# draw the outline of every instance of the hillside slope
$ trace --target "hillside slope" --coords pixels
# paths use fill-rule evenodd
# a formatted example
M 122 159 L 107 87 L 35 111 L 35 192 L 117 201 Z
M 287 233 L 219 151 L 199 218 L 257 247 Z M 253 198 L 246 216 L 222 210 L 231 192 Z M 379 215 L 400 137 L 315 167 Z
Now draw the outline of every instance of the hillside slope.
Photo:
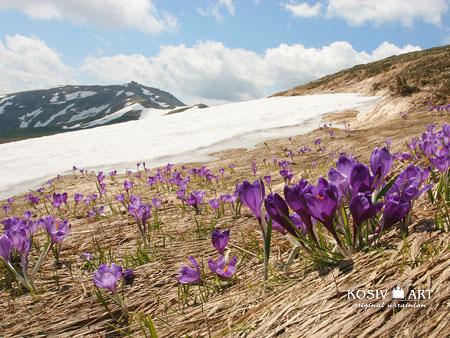
M 365 114 L 361 114 L 354 122 L 354 126 L 372 126 L 390 119 L 401 119 L 399 112 L 410 114 L 422 114 L 428 101 L 435 106 L 439 105 L 444 106 L 450 103 L 450 45 L 439 47 L 390 57 L 372 63 L 356 66 L 282 92 L 277 93 L 271 96 L 288 96 L 330 93 L 353 92 L 368 95 L 381 96 L 387 99 Z

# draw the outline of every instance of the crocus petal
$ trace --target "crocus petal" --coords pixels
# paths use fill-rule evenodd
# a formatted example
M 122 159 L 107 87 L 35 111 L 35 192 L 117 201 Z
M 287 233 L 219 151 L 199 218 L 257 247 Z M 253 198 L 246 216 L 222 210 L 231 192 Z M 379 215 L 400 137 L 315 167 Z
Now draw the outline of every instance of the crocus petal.
M 218 251 L 219 255 L 223 255 L 224 251 L 229 239 L 230 230 L 229 229 L 225 230 L 222 232 L 216 229 L 212 232 L 211 236 L 212 242 L 217 251 Z
M 354 166 L 350 174 L 350 185 L 352 189 L 352 194 L 357 194 L 358 192 L 362 192 L 371 191 L 372 178 L 370 174 L 368 166 L 357 162 Z
M 242 202 L 244 204 L 249 208 L 258 220 L 261 223 L 261 207 L 264 199 L 265 193 L 265 189 L 263 181 L 261 180 L 255 180 L 253 184 L 247 181 L 245 181 L 241 184 L 237 186 L 237 191 Z
M 0 236 L 0 256 L 4 258 L 5 260 L 9 261 L 9 256 L 13 248 L 13 244 L 10 239 L 5 235 L 7 234 L 2 234 L 4 235 Z

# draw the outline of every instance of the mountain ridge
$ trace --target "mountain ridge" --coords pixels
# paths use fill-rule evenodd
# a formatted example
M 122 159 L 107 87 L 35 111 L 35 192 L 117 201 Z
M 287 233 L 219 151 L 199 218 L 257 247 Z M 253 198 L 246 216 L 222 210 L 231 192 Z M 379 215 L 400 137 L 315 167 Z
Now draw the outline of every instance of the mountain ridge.
M 173 109 L 185 106 L 185 104 L 169 93 L 159 89 L 142 85 L 133 81 L 122 85 L 67 85 L 45 89 L 12 93 L 0 96 L 0 137 L 12 137 L 16 134 L 19 135 L 62 132 L 66 130 L 74 130 L 138 119 L 143 109 Z
M 352 125 L 362 127 L 374 127 L 382 124 L 387 120 L 402 119 L 400 112 L 407 115 L 416 114 L 422 114 L 427 105 L 437 106 L 438 105 L 445 106 L 450 103 L 450 45 L 397 55 L 366 64 L 361 64 L 295 87 L 285 91 L 274 93 L 269 97 L 307 95 L 333 93 L 359 93 L 370 96 L 377 96 L 386 98 L 372 110 L 358 116 L 352 120 Z

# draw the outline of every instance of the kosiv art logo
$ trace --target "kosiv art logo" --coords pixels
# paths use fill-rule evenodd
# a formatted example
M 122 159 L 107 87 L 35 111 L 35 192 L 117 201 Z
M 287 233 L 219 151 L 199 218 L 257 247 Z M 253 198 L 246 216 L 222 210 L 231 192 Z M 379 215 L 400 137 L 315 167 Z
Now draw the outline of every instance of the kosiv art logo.
M 390 282 L 388 288 L 382 289 L 361 289 L 347 290 L 347 300 L 355 302 L 354 306 L 363 308 L 376 307 L 394 307 L 401 308 L 406 307 L 423 308 L 427 306 L 427 302 L 431 300 L 433 291 L 430 289 L 416 288 L 412 287 L 411 283 L 399 282 Z

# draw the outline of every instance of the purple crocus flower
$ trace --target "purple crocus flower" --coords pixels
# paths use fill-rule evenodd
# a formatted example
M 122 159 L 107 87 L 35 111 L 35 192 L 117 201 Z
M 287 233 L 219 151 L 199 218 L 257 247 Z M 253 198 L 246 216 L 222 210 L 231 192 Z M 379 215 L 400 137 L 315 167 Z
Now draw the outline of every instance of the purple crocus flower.
M 53 199 L 52 203 L 51 201 L 52 206 L 58 209 L 61 207 L 62 203 L 63 202 L 59 199 L 61 198 L 56 198 L 58 199 Z
M 253 184 L 247 181 L 245 181 L 241 184 L 237 186 L 237 192 L 243 204 L 244 204 L 248 207 L 258 220 L 261 225 L 261 209 L 265 194 L 265 189 L 263 181 L 260 178 L 259 180 L 255 180 Z
M 193 206 L 197 213 L 200 213 L 200 207 L 204 197 L 205 193 L 204 191 L 198 191 L 194 190 L 186 199 L 186 204 Z
M 134 272 L 130 269 L 126 269 L 123 273 L 123 276 L 125 280 L 125 284 L 127 285 L 131 285 L 135 277 L 135 276 Z
M 39 220 L 40 225 L 47 231 L 50 237 L 52 243 L 56 242 L 61 243 L 68 234 L 71 228 L 71 226 L 66 219 L 62 221 L 60 219 L 56 219 L 51 215 L 46 217 Z
M 272 220 L 272 230 L 274 230 L 282 234 L 283 235 L 287 234 L 286 233 L 283 227 L 277 222 L 273 219 Z M 267 213 L 266 212 L 265 217 L 266 224 L 269 224 L 270 219 L 270 215 Z
M 224 168 L 220 168 L 219 171 L 219 172 L 223 177 L 225 170 Z
M 120 195 L 116 195 L 115 198 L 117 201 L 123 204 L 124 204 L 125 196 L 122 192 Z
M 31 246 L 31 239 L 29 238 L 27 230 L 23 227 L 20 227 L 20 228 L 16 230 L 8 231 L 8 236 L 14 246 L 21 257 L 23 262 L 25 262 L 25 257 L 27 256 Z
M 133 187 L 134 183 L 131 181 L 124 181 L 124 187 L 127 193 L 129 192 L 129 190 Z
M 443 155 L 445 156 L 440 156 L 435 158 L 431 158 L 430 161 L 434 167 L 440 171 L 442 173 L 444 173 L 449 168 L 450 164 L 450 157 L 447 155 Z
M 23 212 L 23 215 L 28 222 L 31 220 L 32 216 L 32 212 L 28 210 L 27 210 Z
M 87 212 L 87 216 L 92 217 L 98 217 L 102 215 L 104 210 L 104 206 L 102 206 L 98 207 L 98 208 L 94 206 L 92 209 L 92 211 L 89 211 Z
M 130 280 L 134 278 L 134 272 L 130 269 L 126 269 L 124 273 L 123 274 L 123 275 L 126 280 Z
M 104 174 L 103 176 L 103 172 L 100 171 L 97 176 L 97 180 L 99 184 L 104 180 L 105 176 Z
M 90 261 L 91 259 L 91 255 L 92 257 L 91 253 L 82 252 L 82 254 L 86 259 L 86 260 Z
M 12 198 L 8 198 L 7 201 L 9 204 L 13 204 L 14 203 L 14 199 Z
M 183 202 L 184 200 L 184 198 L 186 191 L 185 189 L 180 189 L 178 190 L 177 191 L 177 197 L 181 199 Z
M 82 200 L 84 196 L 81 194 L 78 193 L 74 195 L 74 199 L 76 205 L 77 204 Z
M 3 207 L 5 214 L 5 216 L 7 216 L 10 209 L 10 205 L 4 205 Z
M 332 234 L 339 243 L 337 235 L 334 228 L 334 217 L 338 208 L 338 195 L 337 188 L 332 184 L 330 184 L 325 178 L 319 178 L 317 187 L 309 185 L 309 191 L 305 193 L 306 206 L 310 215 L 323 223 L 324 225 Z
M 382 229 L 386 230 L 406 216 L 409 210 L 410 206 L 410 202 L 403 198 L 398 195 L 391 195 L 386 201 L 383 213 L 383 220 L 381 225 L 376 231 L 378 234 Z
M 161 206 L 162 202 L 162 200 L 158 198 L 153 198 L 152 200 L 153 206 L 156 210 L 157 209 Z
M 220 206 L 220 202 L 219 199 L 215 198 L 211 200 L 210 200 L 208 204 L 210 206 L 215 210 L 213 211 L 217 211 L 218 210 Z
M 290 223 L 289 212 L 289 207 L 281 196 L 276 193 L 274 193 L 267 196 L 264 201 L 265 207 L 267 212 L 272 219 L 274 221 L 280 225 L 289 233 L 296 238 L 298 236 L 296 232 L 292 227 Z
M 370 174 L 368 166 L 360 163 L 354 165 L 350 174 L 350 186 L 352 191 L 352 195 L 356 194 L 360 192 L 372 191 L 373 176 Z
M 139 226 L 142 226 L 142 230 L 143 234 L 144 235 L 146 231 L 146 227 L 147 221 L 150 218 L 152 205 L 150 204 L 142 204 L 140 200 L 137 196 L 131 196 L 130 201 L 131 202 L 128 208 L 129 213 L 135 218 L 138 223 Z
M 293 177 L 293 173 L 291 169 L 283 169 L 279 171 L 280 174 L 283 178 L 285 182 L 285 183 L 289 183 L 292 179 Z
M 353 196 L 350 202 L 349 207 L 351 213 L 353 218 L 354 224 L 354 236 L 356 236 L 356 228 L 360 228 L 363 222 L 370 218 L 374 216 L 382 209 L 383 203 L 372 204 L 371 192 L 365 192 L 363 193 L 358 193 Z
M 398 152 L 395 154 L 395 158 L 400 161 L 402 162 L 409 161 L 413 158 L 412 157 L 408 152 Z
M 328 176 L 331 183 L 337 187 L 338 191 L 340 197 L 349 195 L 348 190 L 350 183 L 350 175 L 355 164 L 354 160 L 352 158 L 348 157 L 344 154 L 341 154 L 338 159 L 336 163 L 336 169 L 330 168 Z
M 9 256 L 13 248 L 13 244 L 6 234 L 2 234 L 4 235 L 0 236 L 0 257 L 3 257 L 8 263 L 9 259 Z
M 311 191 L 312 186 L 308 184 L 307 180 L 301 179 L 299 183 L 291 187 L 285 186 L 284 190 L 284 194 L 286 201 L 289 206 L 296 214 L 300 216 L 302 223 L 302 229 L 306 226 L 314 241 L 315 239 L 314 233 L 312 229 L 313 223 L 312 225 L 311 214 L 308 208 L 305 197 L 305 194 Z M 294 225 L 295 225 L 299 228 L 297 225 L 301 223 L 293 221 Z
M 115 293 L 117 285 L 117 281 L 122 277 L 122 266 L 112 263 L 110 267 L 106 266 L 105 264 L 101 264 L 98 269 L 99 270 L 94 272 L 94 283 L 97 287 L 102 288 L 108 289 L 111 293 Z
M 220 195 L 220 199 L 222 202 L 222 204 L 224 204 L 228 202 L 230 197 L 232 197 L 228 194 L 222 194 L 224 195 Z
M 384 179 L 389 173 L 392 168 L 394 157 L 392 154 L 391 155 L 385 146 L 381 150 L 377 148 L 372 152 L 370 160 L 370 168 L 375 180 L 373 189 L 375 189 L 381 184 Z
M 408 201 L 414 200 L 432 187 L 432 184 L 426 185 L 422 188 L 420 188 L 425 182 L 430 172 L 429 170 L 425 170 L 418 166 L 412 164 L 404 170 L 399 176 L 396 181 L 389 190 L 386 194 L 386 198 L 390 198 L 391 195 L 395 194 Z
M 211 237 L 212 243 L 218 252 L 219 255 L 224 255 L 224 251 L 229 239 L 230 230 L 229 229 L 225 230 L 222 232 L 217 229 L 216 229 L 212 232 Z
M 235 272 L 236 271 L 237 257 L 232 258 L 226 263 L 225 259 L 222 255 L 219 255 L 217 264 L 214 260 L 210 259 L 208 260 L 208 264 L 211 270 L 221 277 L 226 278 L 228 278 L 232 276 Z
M 198 264 L 195 259 L 191 256 L 188 256 L 189 259 L 195 268 L 190 267 L 185 265 L 181 267 L 180 274 L 175 276 L 175 277 L 178 281 L 180 284 L 197 283 L 203 283 L 203 281 L 201 277 L 201 272 Z
M 25 198 L 29 200 L 32 205 L 37 205 L 39 203 L 39 199 L 38 197 L 31 194 L 27 194 L 26 193 Z
M 7 218 L 2 220 L 1 222 L 4 226 L 6 232 L 10 231 L 14 231 L 19 229 L 22 228 L 26 228 L 26 220 L 22 219 L 20 219 L 17 217 L 10 217 L 12 218 Z
M 298 214 L 294 213 L 289 216 L 289 218 L 294 226 L 301 231 L 304 236 L 307 234 L 307 228 L 305 224 L 302 220 L 300 216 Z

